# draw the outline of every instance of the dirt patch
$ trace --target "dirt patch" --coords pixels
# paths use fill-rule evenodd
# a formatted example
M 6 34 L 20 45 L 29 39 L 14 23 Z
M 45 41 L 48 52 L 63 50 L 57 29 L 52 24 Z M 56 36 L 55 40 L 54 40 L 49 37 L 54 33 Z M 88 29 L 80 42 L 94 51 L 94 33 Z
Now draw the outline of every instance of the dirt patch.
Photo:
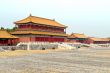
M 107 52 L 101 52 L 97 53 L 96 52 L 94 56 L 101 57 L 109 57 L 110 59 L 110 51 L 105 51 Z
M 27 55 L 34 54 L 43 53 L 41 54 L 45 53 L 47 53 L 52 50 L 28 50 L 30 51 L 24 50 L 17 50 L 15 51 L 10 51 L 4 52 L 0 52 L 0 57 L 7 57 L 16 56 L 20 56 Z

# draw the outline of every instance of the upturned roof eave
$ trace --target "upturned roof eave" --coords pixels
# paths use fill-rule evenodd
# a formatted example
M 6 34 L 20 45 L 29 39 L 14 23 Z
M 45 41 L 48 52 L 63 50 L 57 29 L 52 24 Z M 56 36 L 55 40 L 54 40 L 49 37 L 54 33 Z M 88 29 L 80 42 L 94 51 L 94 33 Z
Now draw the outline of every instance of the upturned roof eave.
M 35 19 L 36 18 L 35 16 L 30 16 L 24 19 L 14 22 L 14 24 L 20 25 L 19 24 L 24 24 L 24 23 L 33 22 L 33 23 L 37 23 L 37 22 L 33 21 L 33 18 Z M 37 17 L 42 20 L 44 19 L 44 20 L 48 20 L 48 21 L 55 22 L 56 24 L 59 24 L 59 25 L 50 25 L 50 26 L 63 27 L 63 28 L 67 28 L 68 26 L 63 25 L 57 22 L 50 19 L 42 18 L 41 17 Z M 42 24 L 42 23 L 39 23 L 39 24 Z M 49 25 L 49 24 L 46 24 L 46 25 Z M 45 24 L 44 25 L 45 25 Z

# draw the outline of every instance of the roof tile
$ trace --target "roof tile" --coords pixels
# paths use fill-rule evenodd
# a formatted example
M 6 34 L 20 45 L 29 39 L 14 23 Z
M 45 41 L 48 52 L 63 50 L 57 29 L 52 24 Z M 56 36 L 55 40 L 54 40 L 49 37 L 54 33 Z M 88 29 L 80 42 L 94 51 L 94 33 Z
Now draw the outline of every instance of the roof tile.
M 36 34 L 41 35 L 48 35 L 61 36 L 69 36 L 67 34 L 63 33 L 56 33 L 48 32 L 36 31 L 14 31 L 16 32 L 12 32 L 10 33 L 14 35 L 15 34 L 33 34 L 38 35 Z
M 12 35 L 5 30 L 0 30 L 0 38 L 10 39 L 8 38 L 13 39 L 11 38 L 15 39 L 13 38 L 19 38 L 17 37 Z
M 54 20 L 44 18 L 32 16 L 30 14 L 30 16 L 26 18 L 15 22 L 15 24 L 19 25 L 20 24 L 31 22 L 44 25 L 53 26 L 66 28 L 68 26 L 63 25 L 59 23 Z

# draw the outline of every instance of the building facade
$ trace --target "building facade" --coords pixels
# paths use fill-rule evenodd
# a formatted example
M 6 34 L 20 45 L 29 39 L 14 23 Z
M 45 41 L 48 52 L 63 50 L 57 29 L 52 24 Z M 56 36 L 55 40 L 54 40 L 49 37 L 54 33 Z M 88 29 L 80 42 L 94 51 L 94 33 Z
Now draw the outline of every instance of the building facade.
M 18 42 L 18 37 L 12 35 L 8 32 L 5 30 L 0 30 L 0 46 L 5 46 L 16 45 Z
M 101 38 L 89 37 L 87 41 L 88 44 L 105 44 L 110 43 L 110 40 L 107 38 Z
M 88 37 L 86 35 L 78 33 L 72 33 L 72 34 L 68 36 L 68 42 L 79 43 L 87 43 L 87 41 Z
M 59 23 L 54 20 L 43 18 L 30 15 L 30 16 L 26 18 L 19 21 L 15 22 L 15 24 L 17 27 L 17 29 L 13 32 L 11 32 L 11 34 L 16 36 L 19 37 L 19 42 L 65 42 L 66 37 L 67 39 L 66 28 L 68 27 Z

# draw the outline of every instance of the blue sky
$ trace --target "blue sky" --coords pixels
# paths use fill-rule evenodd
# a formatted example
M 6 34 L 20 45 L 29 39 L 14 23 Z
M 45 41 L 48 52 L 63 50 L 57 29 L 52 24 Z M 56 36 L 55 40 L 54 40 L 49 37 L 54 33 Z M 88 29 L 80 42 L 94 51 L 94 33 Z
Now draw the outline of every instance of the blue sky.
M 14 22 L 21 19 L 26 17 L 29 16 L 30 13 L 35 16 L 43 17 L 51 19 L 54 19 L 59 22 L 68 26 L 67 33 L 84 33 L 89 36 L 100 37 L 110 37 L 110 1 L 108 0 L 0 0 L 0 26 L 7 28 L 10 28 L 14 26 L 13 22 Z

